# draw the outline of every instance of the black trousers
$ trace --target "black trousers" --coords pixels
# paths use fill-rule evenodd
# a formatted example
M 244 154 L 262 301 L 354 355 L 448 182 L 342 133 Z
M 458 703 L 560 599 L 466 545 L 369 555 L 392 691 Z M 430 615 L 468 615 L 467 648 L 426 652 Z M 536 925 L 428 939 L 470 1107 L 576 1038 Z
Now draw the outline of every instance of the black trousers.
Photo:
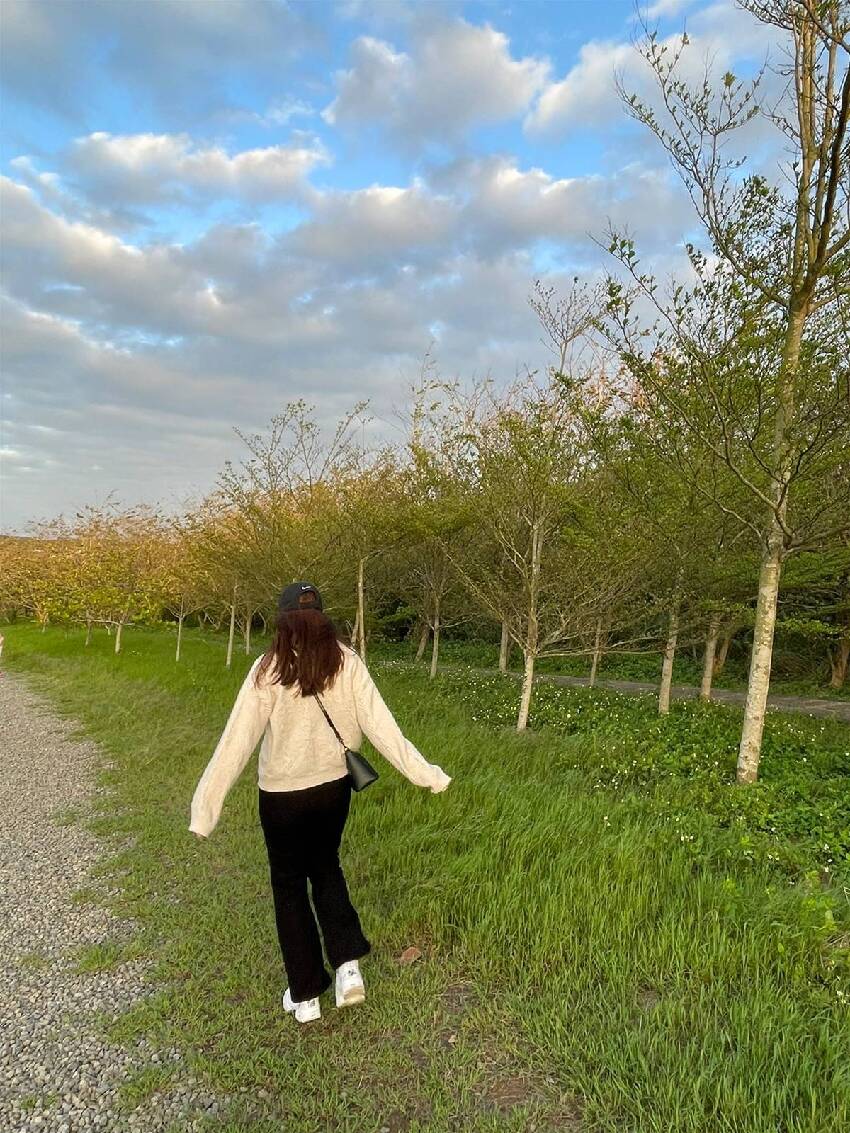
M 349 811 L 351 788 L 347 777 L 299 791 L 271 792 L 259 788 L 259 814 L 268 852 L 278 938 L 293 1002 L 315 998 L 332 983 L 324 964 L 319 932 L 320 927 L 329 964 L 335 968 L 366 955 L 371 949 L 350 899 L 338 856 L 342 835 Z M 311 887 L 314 912 L 308 896 L 308 879 Z

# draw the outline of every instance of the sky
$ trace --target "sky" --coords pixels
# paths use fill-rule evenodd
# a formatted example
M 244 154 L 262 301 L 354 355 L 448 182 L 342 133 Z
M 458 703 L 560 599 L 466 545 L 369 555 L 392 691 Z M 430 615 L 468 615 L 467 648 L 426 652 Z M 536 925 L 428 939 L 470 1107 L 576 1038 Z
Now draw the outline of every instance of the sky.
M 524 0 L 467 3 L 397 0 L 155 0 L 2 0 L 0 167 L 0 532 L 25 532 L 29 524 L 114 497 L 127 504 L 157 502 L 170 509 L 212 488 L 223 465 L 246 454 L 236 431 L 257 432 L 289 401 L 303 397 L 328 430 L 358 401 L 368 399 L 374 443 L 401 438 L 400 414 L 427 355 L 444 379 L 474 380 L 490 374 L 498 384 L 550 361 L 528 298 L 537 277 L 565 289 L 573 275 L 592 276 L 612 267 L 602 245 L 610 225 L 635 237 L 643 261 L 661 274 L 679 270 L 695 216 L 661 146 L 625 114 L 614 81 L 648 94 L 652 86 L 633 43 L 637 28 L 632 0 Z M 766 29 L 730 0 L 657 0 L 642 9 L 663 40 L 688 33 L 688 71 L 698 75 L 706 57 L 716 72 L 752 73 L 770 50 Z

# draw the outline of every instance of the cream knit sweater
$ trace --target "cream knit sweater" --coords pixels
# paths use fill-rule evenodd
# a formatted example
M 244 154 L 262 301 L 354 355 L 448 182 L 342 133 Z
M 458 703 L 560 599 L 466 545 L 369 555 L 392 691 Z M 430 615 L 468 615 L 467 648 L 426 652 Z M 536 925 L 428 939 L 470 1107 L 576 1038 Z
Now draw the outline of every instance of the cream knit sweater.
M 290 688 L 271 682 L 267 671 L 257 688 L 254 678 L 261 659 L 256 660 L 244 681 L 219 742 L 197 786 L 191 804 L 190 831 L 207 837 L 217 824 L 226 794 L 240 775 L 262 736 L 258 765 L 258 786 L 267 791 L 301 790 L 347 775 L 343 750 L 314 697 L 301 697 L 297 685 Z M 428 787 L 435 793 L 443 791 L 452 780 L 439 766 L 429 763 L 403 735 L 359 655 L 343 645 L 344 663 L 332 686 L 321 695 L 323 703 L 348 748 L 358 750 L 364 733 L 377 750 L 415 785 Z

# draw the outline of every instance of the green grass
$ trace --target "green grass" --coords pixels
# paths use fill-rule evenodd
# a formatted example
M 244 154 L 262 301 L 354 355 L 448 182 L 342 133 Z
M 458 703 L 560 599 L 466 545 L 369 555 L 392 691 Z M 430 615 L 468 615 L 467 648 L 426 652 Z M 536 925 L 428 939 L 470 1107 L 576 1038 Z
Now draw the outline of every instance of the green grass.
M 50 960 L 41 951 L 36 950 L 25 953 L 20 957 L 18 962 L 21 967 L 29 971 L 40 971 L 46 969 L 50 964 Z
M 806 873 L 850 884 L 850 728 L 842 722 L 770 710 L 765 725 L 759 783 L 746 791 L 733 784 L 741 724 L 741 710 L 714 703 L 678 702 L 666 717 L 658 717 L 655 694 L 625 696 L 599 689 L 568 689 L 545 683 L 535 688 L 530 721 L 531 728 L 551 734 L 560 747 L 554 758 L 559 770 L 582 770 L 591 789 L 614 794 L 624 806 L 637 805 L 644 811 L 653 810 L 662 826 L 672 823 L 677 836 L 700 858 L 720 851 L 727 864 L 758 858 L 765 864 L 773 863 L 791 877 Z M 453 670 L 442 674 L 432 693 L 444 700 L 461 700 L 471 705 L 473 718 L 497 728 L 510 726 L 516 715 L 517 685 L 497 675 Z M 700 832 L 706 826 L 710 832 L 710 846 Z M 395 667 L 411 672 L 411 666 L 396 662 Z
M 75 970 L 80 973 L 93 973 L 113 970 L 117 967 L 144 954 L 134 942 L 112 941 L 107 941 L 85 946 L 77 950 L 75 962 Z
M 175 1073 L 174 1067 L 170 1065 L 151 1065 L 132 1073 L 119 1089 L 119 1096 L 123 1109 L 132 1110 L 152 1095 L 161 1090 L 167 1090 Z
M 54 1105 L 58 1099 L 58 1095 L 54 1093 L 47 1093 L 45 1094 L 32 1094 L 24 1095 L 20 1100 L 20 1105 L 23 1110 L 27 1112 L 33 1111 L 40 1107 L 43 1110 L 48 1108 Z
M 666 721 L 657 721 L 647 700 L 545 685 L 536 690 L 532 733 L 518 736 L 511 730 L 516 689 L 500 678 L 448 671 L 431 684 L 421 670 L 402 663 L 374 666 L 375 675 L 409 737 L 456 779 L 442 796 L 416 790 L 380 761 L 381 780 L 354 803 L 343 852 L 349 884 L 375 951 L 364 965 L 370 997 L 362 1009 L 337 1013 L 329 1000 L 321 1023 L 298 1030 L 277 1006 L 283 984 L 251 763 L 228 798 L 221 822 L 207 842 L 187 831 L 189 799 L 223 726 L 248 661 L 242 654 L 228 674 L 220 642 L 188 634 L 182 664 L 173 661 L 170 635 L 128 632 L 123 655 L 115 659 L 105 636 L 84 650 L 82 633 L 17 625 L 7 630 L 6 666 L 21 671 L 102 744 L 114 766 L 99 775 L 112 792 L 91 823 L 113 847 L 105 872 L 123 887 L 117 907 L 137 917 L 162 990 L 110 1025 L 113 1037 L 132 1043 L 141 1033 L 186 1051 L 188 1065 L 223 1093 L 243 1087 L 272 1106 L 267 1124 L 236 1107 L 215 1129 L 424 1133 L 571 1130 L 653 1133 L 834 1133 L 850 1127 L 850 921 L 843 850 L 822 851 L 821 830 L 841 836 L 850 729 L 828 722 L 770 716 L 765 747 L 764 783 L 742 792 L 729 783 L 739 711 L 677 704 Z M 403 968 L 396 958 L 411 943 L 423 950 L 422 960 Z
M 645 682 L 657 685 L 660 679 L 661 659 L 659 652 L 630 654 L 604 654 L 598 673 L 599 680 L 615 680 Z M 825 659 L 821 666 L 821 679 L 814 673 L 793 677 L 779 668 L 772 676 L 771 689 L 778 694 L 842 700 L 850 698 L 850 681 L 841 689 L 830 689 Z M 499 644 L 446 639 L 441 642 L 439 663 L 493 669 L 498 665 Z M 591 665 L 590 655 L 547 657 L 537 662 L 536 673 L 588 677 Z M 713 687 L 741 691 L 746 689 L 748 655 L 740 649 L 738 655 L 729 657 L 723 670 L 713 680 Z M 695 660 L 688 651 L 680 651 L 674 662 L 673 684 L 700 686 L 702 674 L 701 658 Z M 371 646 L 371 654 L 374 659 L 389 660 L 398 658 L 413 660 L 417 642 L 392 643 L 380 641 Z M 515 646 L 510 653 L 510 670 L 518 673 L 522 671 L 522 657 Z M 430 643 L 423 661 L 430 660 Z
M 79 808 L 75 807 L 63 807 L 54 812 L 52 817 L 55 824 L 61 826 L 71 826 L 81 822 L 82 814 Z

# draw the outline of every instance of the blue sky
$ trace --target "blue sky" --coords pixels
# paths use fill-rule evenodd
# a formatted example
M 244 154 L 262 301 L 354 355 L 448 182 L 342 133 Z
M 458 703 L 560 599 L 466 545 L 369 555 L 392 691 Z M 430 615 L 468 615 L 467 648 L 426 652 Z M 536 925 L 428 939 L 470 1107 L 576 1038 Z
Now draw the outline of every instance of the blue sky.
M 167 506 L 210 488 L 223 461 L 241 455 L 233 426 L 256 431 L 290 398 L 304 396 L 329 427 L 355 400 L 369 398 L 375 439 L 387 434 L 428 349 L 447 377 L 510 379 L 520 367 L 547 364 L 528 299 L 534 278 L 598 273 L 609 266 L 596 242 L 610 223 L 633 233 L 646 260 L 665 273 L 682 265 L 682 238 L 694 229 L 690 206 L 658 145 L 626 118 L 615 92 L 615 71 L 637 90 L 650 91 L 632 43 L 635 10 L 631 2 L 410 3 L 406 0 L 282 3 L 277 0 L 51 0 L 3 0 L 2 22 L 3 357 L 0 528 L 10 530 L 115 493 L 126 502 L 162 500 Z M 717 69 L 751 70 L 769 47 L 764 28 L 727 0 L 656 0 L 647 10 L 663 38 L 688 30 L 693 74 L 709 52 Z

